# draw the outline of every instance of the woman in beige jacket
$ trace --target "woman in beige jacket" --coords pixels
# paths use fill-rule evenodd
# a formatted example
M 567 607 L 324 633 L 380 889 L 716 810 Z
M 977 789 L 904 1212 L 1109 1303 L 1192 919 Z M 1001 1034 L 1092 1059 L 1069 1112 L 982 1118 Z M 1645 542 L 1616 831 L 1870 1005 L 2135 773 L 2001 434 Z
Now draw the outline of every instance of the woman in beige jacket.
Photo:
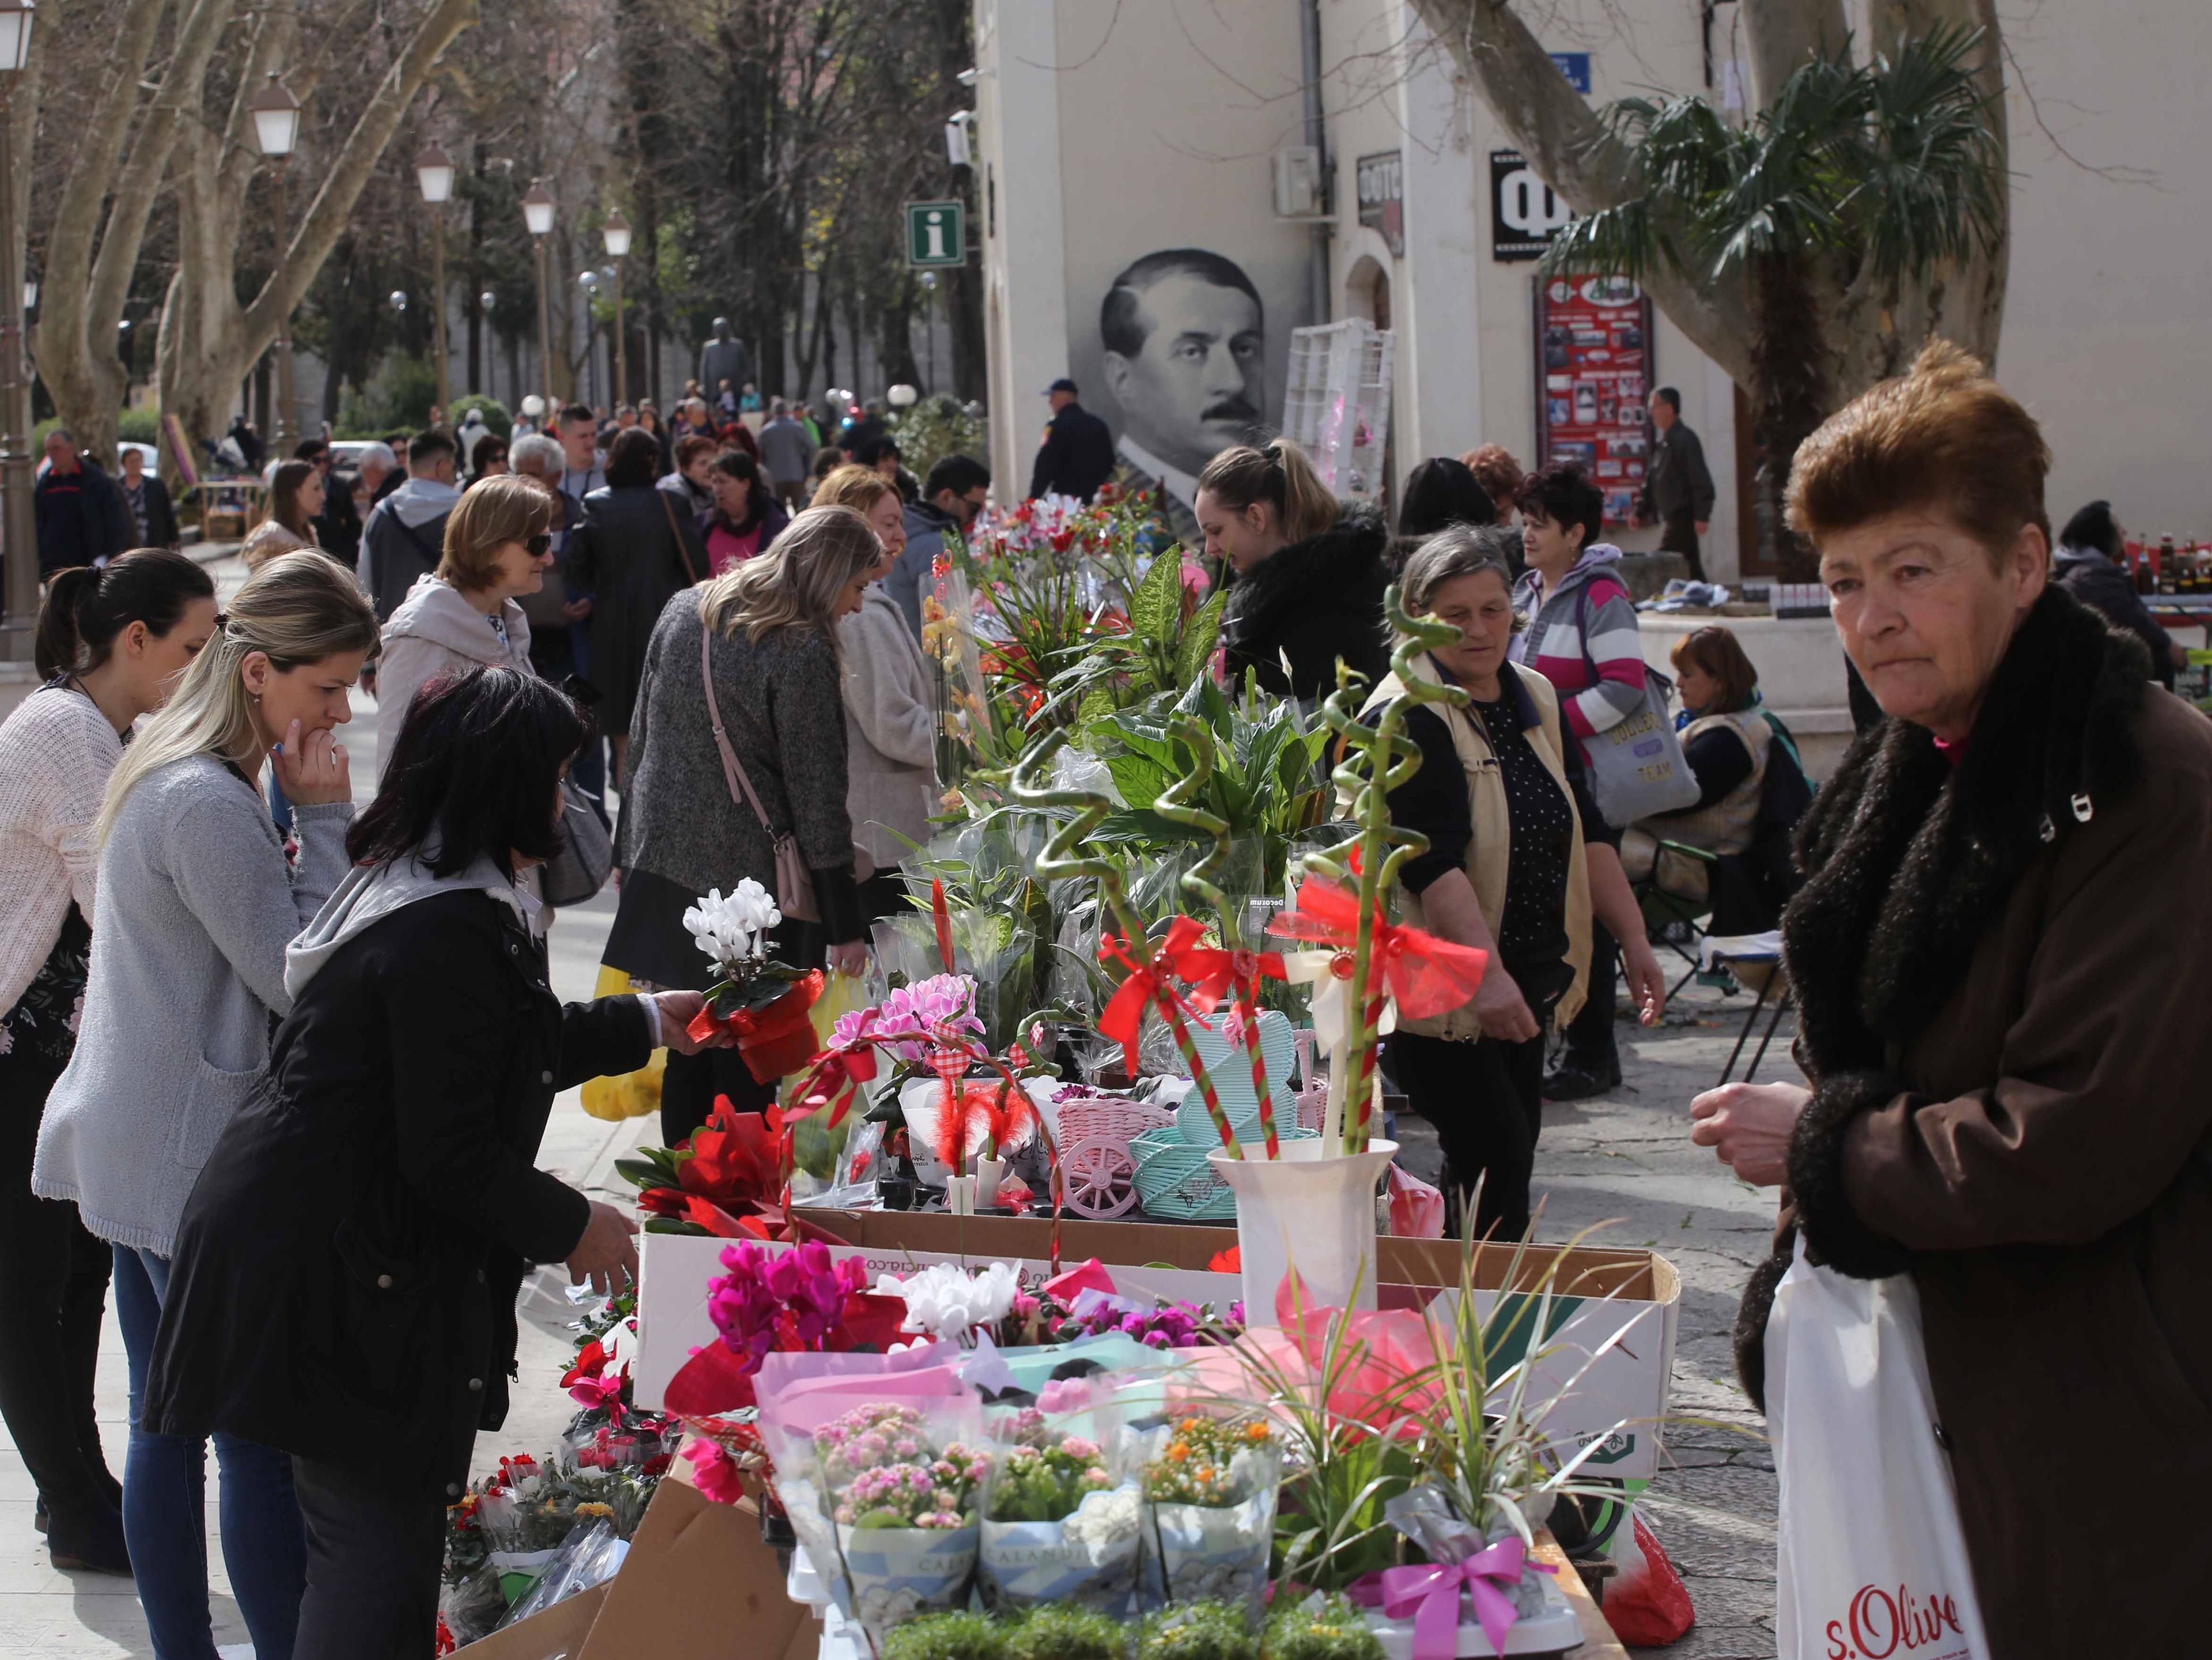
M 282 463 L 276 470 L 271 483 L 268 517 L 253 529 L 241 546 L 239 555 L 250 573 L 279 555 L 303 549 L 320 550 L 313 522 L 324 508 L 325 491 L 321 472 L 311 461 L 292 460 Z

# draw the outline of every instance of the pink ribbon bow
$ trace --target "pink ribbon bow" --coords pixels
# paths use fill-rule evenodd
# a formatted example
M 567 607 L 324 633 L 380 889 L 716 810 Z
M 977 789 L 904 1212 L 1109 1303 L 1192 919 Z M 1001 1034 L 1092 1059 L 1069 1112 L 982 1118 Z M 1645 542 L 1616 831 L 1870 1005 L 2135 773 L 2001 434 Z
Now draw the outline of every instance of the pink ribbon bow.
M 1464 1588 L 1492 1651 L 1503 1654 L 1507 1636 L 1518 1617 L 1516 1608 L 1499 1586 L 1518 1585 L 1528 1569 L 1556 1573 L 1552 1565 L 1528 1562 L 1526 1545 L 1516 1536 L 1509 1536 L 1455 1565 L 1425 1565 L 1385 1569 L 1379 1575 L 1379 1586 L 1368 1580 L 1352 1587 L 1353 1600 L 1365 1603 L 1379 1600 L 1384 1614 L 1393 1620 L 1412 1617 L 1414 1624 L 1413 1660 L 1451 1660 L 1456 1652 L 1461 1590 Z

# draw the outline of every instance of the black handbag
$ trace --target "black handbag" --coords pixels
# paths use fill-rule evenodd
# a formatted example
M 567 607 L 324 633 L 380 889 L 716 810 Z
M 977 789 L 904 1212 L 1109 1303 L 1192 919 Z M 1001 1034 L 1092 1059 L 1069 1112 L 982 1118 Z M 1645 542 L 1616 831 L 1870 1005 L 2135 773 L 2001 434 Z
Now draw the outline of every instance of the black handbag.
M 563 779 L 561 785 L 562 807 L 558 829 L 559 849 L 540 871 L 543 903 L 556 908 L 577 905 L 594 897 L 607 884 L 613 865 L 612 840 L 592 798 L 572 781 Z

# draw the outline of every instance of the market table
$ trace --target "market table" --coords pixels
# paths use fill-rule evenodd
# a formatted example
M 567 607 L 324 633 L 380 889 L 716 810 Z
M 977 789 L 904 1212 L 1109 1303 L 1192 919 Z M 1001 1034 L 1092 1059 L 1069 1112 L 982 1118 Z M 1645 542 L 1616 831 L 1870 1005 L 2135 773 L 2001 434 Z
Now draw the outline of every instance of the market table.
M 1576 1612 L 1582 1635 L 1582 1645 L 1573 1651 L 1576 1660 L 1628 1660 L 1627 1651 L 1613 1635 L 1599 1607 L 1547 1528 L 1540 1530 L 1534 1560 L 1553 1566 L 1558 1571 L 1557 1583 Z

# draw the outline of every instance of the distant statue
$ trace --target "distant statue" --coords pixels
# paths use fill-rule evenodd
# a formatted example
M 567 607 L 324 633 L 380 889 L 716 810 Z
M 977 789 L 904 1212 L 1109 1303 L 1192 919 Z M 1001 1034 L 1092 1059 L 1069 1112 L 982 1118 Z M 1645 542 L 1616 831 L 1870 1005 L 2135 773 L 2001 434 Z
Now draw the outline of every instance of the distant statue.
M 723 381 L 738 387 L 753 378 L 749 355 L 744 344 L 732 335 L 729 320 L 722 316 L 714 319 L 712 336 L 702 348 L 697 380 L 703 395 L 711 398 Z

